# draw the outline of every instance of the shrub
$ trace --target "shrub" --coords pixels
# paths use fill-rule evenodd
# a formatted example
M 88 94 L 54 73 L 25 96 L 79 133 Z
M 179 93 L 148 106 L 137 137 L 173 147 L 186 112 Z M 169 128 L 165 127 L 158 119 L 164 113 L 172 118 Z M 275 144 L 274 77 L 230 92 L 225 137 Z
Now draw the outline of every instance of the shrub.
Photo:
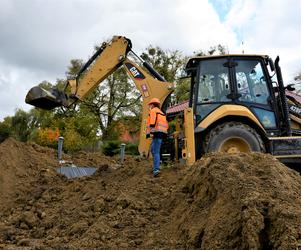
M 126 154 L 133 155 L 139 155 L 138 146 L 137 144 L 132 143 L 128 143 L 126 146 L 125 150 Z
M 7 126 L 4 125 L 6 124 L 0 123 L 0 143 L 7 139 L 10 135 L 10 128 Z
M 121 144 L 124 142 L 118 141 L 108 141 L 103 144 L 102 149 L 103 154 L 107 155 L 108 156 L 113 156 L 119 154 L 120 152 Z M 125 153 L 131 155 L 137 155 L 139 154 L 138 149 L 138 145 L 136 144 L 131 143 L 127 143 L 125 147 Z
M 120 151 L 120 146 L 121 142 L 119 141 L 108 141 L 103 144 L 102 149 L 103 154 L 105 154 L 107 156 L 113 156 L 119 153 Z

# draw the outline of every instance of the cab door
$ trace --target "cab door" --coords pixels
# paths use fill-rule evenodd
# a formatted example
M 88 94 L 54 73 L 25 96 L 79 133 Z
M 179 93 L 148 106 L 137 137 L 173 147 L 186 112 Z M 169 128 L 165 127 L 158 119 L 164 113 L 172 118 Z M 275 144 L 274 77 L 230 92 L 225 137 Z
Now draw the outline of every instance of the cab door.
M 267 81 L 270 81 L 268 74 L 263 66 L 264 66 L 262 58 L 252 58 L 242 57 L 233 59 L 235 67 L 232 68 L 234 71 L 232 75 L 237 94 L 237 103 L 248 107 L 254 114 L 258 119 L 262 125 L 270 135 L 278 134 L 279 132 L 277 119 L 275 110 L 276 106 L 274 103 L 276 102 L 275 97 L 272 93 L 273 93 L 271 84 Z

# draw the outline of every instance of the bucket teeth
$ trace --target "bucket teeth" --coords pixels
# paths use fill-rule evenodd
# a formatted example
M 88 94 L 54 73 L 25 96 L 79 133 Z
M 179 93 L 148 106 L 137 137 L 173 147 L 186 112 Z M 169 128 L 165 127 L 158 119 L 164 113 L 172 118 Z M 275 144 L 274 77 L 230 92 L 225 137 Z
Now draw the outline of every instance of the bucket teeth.
M 57 107 L 63 106 L 64 102 L 66 101 L 66 97 L 64 93 L 59 91 L 60 90 L 54 89 L 46 90 L 38 86 L 34 86 L 36 87 L 31 88 L 27 94 L 25 100 L 25 102 L 36 107 L 48 110 L 50 110 Z

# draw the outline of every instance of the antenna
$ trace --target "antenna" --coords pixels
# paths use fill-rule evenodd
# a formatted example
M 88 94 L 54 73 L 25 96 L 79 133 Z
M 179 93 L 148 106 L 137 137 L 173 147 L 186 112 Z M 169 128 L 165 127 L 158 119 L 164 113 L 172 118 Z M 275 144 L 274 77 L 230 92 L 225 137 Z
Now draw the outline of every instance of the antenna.
M 241 42 L 242 50 L 242 54 L 244 54 L 244 41 Z

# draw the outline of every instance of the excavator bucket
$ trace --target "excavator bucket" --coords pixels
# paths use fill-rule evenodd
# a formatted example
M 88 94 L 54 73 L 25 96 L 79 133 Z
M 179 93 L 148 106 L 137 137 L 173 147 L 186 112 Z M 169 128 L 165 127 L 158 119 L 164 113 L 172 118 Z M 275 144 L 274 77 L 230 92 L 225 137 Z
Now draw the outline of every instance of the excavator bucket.
M 66 94 L 61 91 L 57 89 L 53 88 L 49 90 L 46 90 L 38 86 L 34 86 L 36 87 L 31 88 L 27 94 L 25 100 L 26 103 L 42 109 L 50 110 L 57 107 L 63 106 L 67 101 L 67 99 Z

